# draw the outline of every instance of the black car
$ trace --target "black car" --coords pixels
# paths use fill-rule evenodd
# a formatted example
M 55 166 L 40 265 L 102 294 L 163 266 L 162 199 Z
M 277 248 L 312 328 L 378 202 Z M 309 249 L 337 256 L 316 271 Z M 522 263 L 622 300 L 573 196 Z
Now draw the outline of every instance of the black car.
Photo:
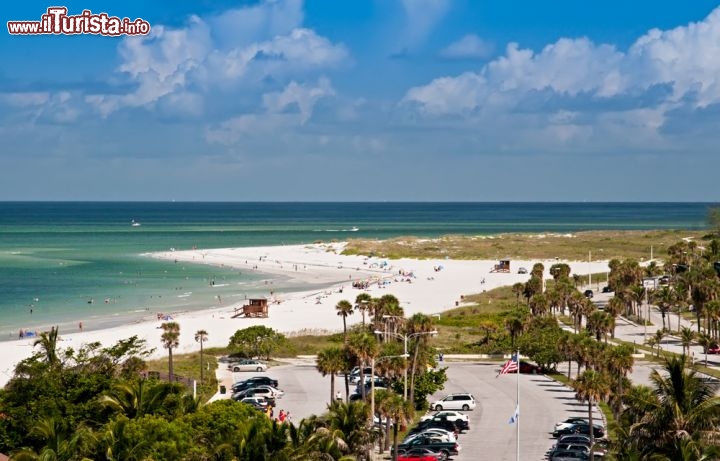
M 604 286 L 602 289 L 602 293 L 611 293 L 612 291 L 612 289 L 608 286 Z
M 560 429 L 556 429 L 553 433 L 553 437 L 559 437 L 563 435 L 574 434 L 581 434 L 590 435 L 590 427 L 588 423 L 576 423 Z M 604 436 L 604 430 L 601 426 L 593 425 L 593 433 L 595 438 L 599 438 Z
M 421 436 L 419 436 L 407 442 L 398 445 L 398 453 L 402 453 L 415 448 L 427 448 L 439 454 L 438 460 L 446 461 L 451 456 L 457 455 L 459 452 L 457 443 L 453 442 L 443 442 L 436 438 Z
M 588 289 L 589 290 L 585 290 L 583 294 L 584 294 L 585 297 L 589 299 L 593 298 L 594 294 L 592 290 Z
M 233 384 L 232 388 L 234 392 L 262 385 L 267 385 L 277 389 L 279 384 L 278 380 L 265 376 L 257 376 L 241 381 L 239 381 Z
M 415 434 L 423 431 L 429 428 L 440 428 L 457 434 L 461 432 L 461 428 L 456 421 L 452 421 L 445 418 L 440 418 L 436 419 L 434 418 L 428 420 L 422 421 L 414 428 L 407 433 L 410 434 Z

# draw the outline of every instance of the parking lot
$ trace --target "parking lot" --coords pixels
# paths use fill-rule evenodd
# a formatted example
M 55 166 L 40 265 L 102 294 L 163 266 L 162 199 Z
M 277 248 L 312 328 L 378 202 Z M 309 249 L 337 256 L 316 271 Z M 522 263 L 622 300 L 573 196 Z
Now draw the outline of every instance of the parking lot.
M 512 461 L 516 459 L 516 426 L 507 422 L 516 410 L 516 375 L 503 375 L 496 378 L 500 363 L 468 363 L 444 363 L 449 378 L 444 390 L 431 397 L 429 401 L 438 400 L 450 393 L 468 392 L 473 394 L 477 403 L 476 409 L 469 412 L 471 430 L 459 436 L 459 442 L 462 447 L 460 454 L 452 459 L 459 461 L 483 459 Z M 546 452 L 555 442 L 550 433 L 555 423 L 570 416 L 587 416 L 587 405 L 576 400 L 572 390 L 541 375 L 526 375 L 522 374 L 519 381 L 520 397 L 520 420 L 521 460 L 544 460 Z M 330 397 L 330 379 L 318 373 L 312 360 L 296 360 L 291 364 L 272 367 L 267 374 L 278 380 L 285 395 L 277 402 L 277 410 L 290 411 L 292 421 L 297 423 L 304 417 L 324 412 Z M 235 381 L 266 373 L 233 373 Z M 343 377 L 336 377 L 336 389 L 344 390 Z

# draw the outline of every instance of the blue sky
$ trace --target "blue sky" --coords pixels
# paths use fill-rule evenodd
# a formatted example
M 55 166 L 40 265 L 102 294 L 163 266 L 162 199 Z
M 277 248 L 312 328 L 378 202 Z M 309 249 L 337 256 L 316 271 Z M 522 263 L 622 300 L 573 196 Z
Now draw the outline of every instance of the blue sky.
M 149 21 L 153 32 L 146 37 L 58 36 L 0 36 L 0 200 L 244 200 L 599 201 L 718 201 L 717 173 L 720 169 L 720 13 L 718 1 L 573 1 L 373 0 L 361 1 L 297 0 L 161 2 L 68 2 L 69 14 L 91 11 Z M 38 20 L 51 4 L 29 1 L 4 7 L 3 21 Z

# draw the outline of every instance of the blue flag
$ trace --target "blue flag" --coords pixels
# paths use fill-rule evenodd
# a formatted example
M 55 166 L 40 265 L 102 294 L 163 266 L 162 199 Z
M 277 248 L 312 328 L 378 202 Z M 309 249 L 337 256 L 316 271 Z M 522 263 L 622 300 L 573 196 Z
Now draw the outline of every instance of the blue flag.
M 516 408 L 514 413 L 510 418 L 508 422 L 508 424 L 513 424 L 517 422 L 519 417 L 519 404 Z

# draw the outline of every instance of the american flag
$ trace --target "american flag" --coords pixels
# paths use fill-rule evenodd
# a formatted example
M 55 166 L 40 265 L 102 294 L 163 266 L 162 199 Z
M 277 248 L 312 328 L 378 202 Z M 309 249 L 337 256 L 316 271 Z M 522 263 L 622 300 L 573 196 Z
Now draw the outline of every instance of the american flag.
M 518 369 L 517 355 L 513 354 L 511 359 L 506 362 L 503 366 L 498 375 L 511 373 L 512 372 L 516 372 Z

